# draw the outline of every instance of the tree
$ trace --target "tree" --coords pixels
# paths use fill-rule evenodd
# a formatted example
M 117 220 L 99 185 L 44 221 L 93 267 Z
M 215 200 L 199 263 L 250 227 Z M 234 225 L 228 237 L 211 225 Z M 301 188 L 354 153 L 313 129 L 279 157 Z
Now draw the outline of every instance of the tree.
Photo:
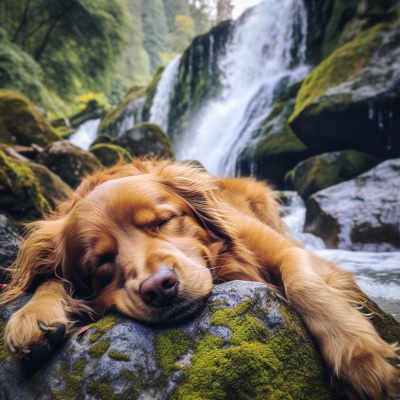
M 195 24 L 193 19 L 187 16 L 177 15 L 175 18 L 175 28 L 174 32 L 169 35 L 168 40 L 168 44 L 171 51 L 175 53 L 179 53 L 184 51 L 187 46 L 188 46 L 195 35 Z
M 3 13 L 0 18 L 2 25 L 6 30 L 10 41 L 18 45 L 36 61 L 40 64 L 49 87 L 67 97 L 79 87 L 83 86 L 96 87 L 106 86 L 110 72 L 118 59 L 124 45 L 124 28 L 128 22 L 128 13 L 125 0 L 56 0 L 1 0 Z

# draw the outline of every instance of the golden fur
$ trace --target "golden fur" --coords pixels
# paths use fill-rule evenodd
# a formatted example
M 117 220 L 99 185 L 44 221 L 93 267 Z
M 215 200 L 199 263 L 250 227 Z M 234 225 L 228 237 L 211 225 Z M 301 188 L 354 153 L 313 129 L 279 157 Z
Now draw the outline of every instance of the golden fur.
M 363 296 L 350 274 L 317 257 L 289 238 L 278 213 L 276 201 L 269 187 L 261 183 L 243 179 L 219 179 L 211 176 L 203 170 L 189 164 L 155 160 L 137 160 L 130 164 L 118 165 L 85 180 L 71 197 L 59 206 L 58 212 L 32 225 L 13 268 L 12 280 L 0 300 L 5 303 L 32 289 L 36 289 L 33 297 L 26 305 L 12 316 L 6 328 L 4 339 L 9 350 L 16 360 L 26 358 L 32 345 L 46 343 L 46 331 L 52 329 L 56 323 L 65 325 L 67 334 L 73 315 L 80 313 L 102 314 L 114 308 L 135 319 L 153 323 L 170 323 L 192 315 L 204 305 L 214 283 L 236 279 L 264 282 L 284 297 L 299 314 L 318 345 L 332 376 L 344 394 L 351 399 L 385 399 L 396 395 L 400 376 L 397 345 L 389 345 L 380 338 L 367 318 L 355 309 L 354 305 L 363 301 Z M 152 290 L 161 280 L 170 299 L 154 300 Z

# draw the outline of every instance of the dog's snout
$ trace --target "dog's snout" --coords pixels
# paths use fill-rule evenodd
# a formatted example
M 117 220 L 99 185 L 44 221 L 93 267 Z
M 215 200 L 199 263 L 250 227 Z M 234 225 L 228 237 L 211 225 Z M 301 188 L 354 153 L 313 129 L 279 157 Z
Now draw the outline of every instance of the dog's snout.
M 149 305 L 155 307 L 162 307 L 170 304 L 177 294 L 178 290 L 178 278 L 174 271 L 170 268 L 162 267 L 153 275 L 141 284 L 139 289 L 139 293 L 144 302 Z

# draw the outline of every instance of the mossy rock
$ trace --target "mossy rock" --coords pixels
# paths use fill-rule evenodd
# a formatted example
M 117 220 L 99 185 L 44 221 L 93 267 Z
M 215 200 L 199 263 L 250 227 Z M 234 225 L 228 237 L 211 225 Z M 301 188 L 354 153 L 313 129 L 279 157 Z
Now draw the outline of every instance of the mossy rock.
M 169 137 L 161 128 L 154 124 L 147 123 L 143 123 L 126 131 L 115 140 L 114 144 L 115 144 L 125 149 L 134 157 L 146 155 L 151 156 L 164 157 L 174 159 L 174 153 Z
M 132 162 L 133 158 L 128 151 L 121 147 L 113 144 L 96 144 L 88 150 L 93 153 L 100 161 L 105 167 L 110 167 L 116 164 L 122 160 L 128 163 Z
M 114 142 L 115 138 L 109 135 L 105 134 L 99 134 L 91 145 L 92 147 L 98 144 L 111 144 Z
M 39 163 L 44 165 L 57 175 L 72 188 L 76 188 L 84 178 L 104 168 L 95 155 L 90 152 L 85 151 L 65 140 L 63 141 L 58 141 L 47 147 L 44 152 L 40 153 L 37 157 L 36 161 Z
M 66 200 L 69 195 L 72 194 L 72 190 L 70 186 L 63 181 L 60 177 L 51 171 L 45 166 L 37 163 L 32 162 L 28 162 L 27 165 L 32 171 L 38 180 L 40 184 L 42 191 L 43 195 L 49 203 L 53 210 L 55 209 L 57 204 L 62 201 Z
M 385 158 L 392 158 L 400 155 L 400 137 L 397 133 L 400 129 L 400 115 L 394 111 L 400 108 L 400 79 L 397 66 L 400 38 L 400 23 L 393 24 L 380 24 L 360 33 L 355 39 L 339 48 L 310 73 L 304 81 L 298 93 L 294 110 L 289 120 L 290 125 L 297 137 L 313 151 L 319 153 L 342 150 L 351 148 Z
M 277 99 L 272 110 L 263 123 L 259 131 L 245 149 L 243 150 L 238 159 L 238 169 L 240 175 L 249 176 L 254 176 L 260 179 L 266 179 L 277 188 L 282 189 L 285 187 L 284 180 L 286 173 L 294 167 L 299 162 L 307 158 L 312 154 L 308 149 L 293 133 L 288 123 L 288 119 L 293 110 L 297 93 L 301 85 L 301 81 L 291 85 L 283 91 Z
M 354 150 L 346 150 L 330 153 L 326 153 L 309 158 L 297 164 L 292 173 L 291 180 L 294 190 L 298 192 L 305 201 L 311 195 L 323 189 L 353 178 L 376 166 L 381 161 L 379 158 Z
M 41 146 L 45 146 L 60 139 L 60 137 L 44 116 L 26 98 L 11 90 L 5 89 L 0 89 L 0 143 L 11 145 L 19 144 L 29 146 L 33 143 L 37 144 Z
M 330 385 L 328 375 L 316 346 L 299 318 L 286 303 L 276 296 L 262 283 L 235 281 L 215 286 L 204 310 L 191 321 L 170 328 L 154 327 L 136 322 L 120 315 L 109 315 L 90 325 L 87 330 L 72 335 L 48 363 L 28 381 L 9 358 L 1 357 L 4 344 L 0 344 L 0 390 L 7 398 L 40 399 L 69 399 L 89 398 L 109 400 L 145 398 L 164 399 L 275 399 L 340 400 Z M 400 324 L 370 302 L 369 307 L 377 313 L 372 321 L 385 339 L 392 343 L 399 339 Z M 4 326 L 4 322 L 16 308 L 13 303 L 6 307 L 0 307 L 0 330 Z
M 6 213 L 16 220 L 21 221 L 29 221 L 41 218 L 43 211 L 49 211 L 50 206 L 43 194 L 42 188 L 39 181 L 27 164 L 15 160 L 10 158 L 0 149 L 0 210 Z

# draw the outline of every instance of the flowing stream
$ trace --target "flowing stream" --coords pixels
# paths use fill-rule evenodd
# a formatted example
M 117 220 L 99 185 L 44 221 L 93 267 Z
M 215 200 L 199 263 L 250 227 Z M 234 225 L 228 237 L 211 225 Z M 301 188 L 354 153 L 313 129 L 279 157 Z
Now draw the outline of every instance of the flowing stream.
M 179 143 L 174 143 L 177 160 L 195 159 L 201 162 L 207 170 L 216 175 L 235 175 L 237 158 L 248 142 L 258 130 L 271 109 L 275 98 L 283 88 L 304 77 L 309 69 L 305 65 L 307 24 L 306 11 L 302 0 L 290 0 L 283 2 L 272 0 L 265 0 L 252 9 L 246 17 L 237 21 L 230 41 L 227 45 L 225 55 L 218 58 L 218 66 L 220 73 L 222 90 L 216 98 L 209 99 L 194 116 L 188 125 Z
M 290 199 L 289 204 L 285 209 L 286 215 L 283 219 L 289 227 L 294 237 L 305 245 L 305 247 L 317 254 L 321 257 L 335 262 L 340 267 L 354 274 L 357 282 L 363 291 L 385 311 L 393 315 L 396 320 L 400 321 L 400 252 L 362 252 L 326 249 L 322 240 L 316 236 L 302 232 L 305 216 L 305 209 L 304 204 L 299 196 L 295 192 L 291 192 L 287 194 Z
M 88 150 L 96 138 L 97 136 L 98 128 L 100 123 L 100 119 L 92 119 L 94 120 L 89 120 L 80 125 L 75 133 L 70 136 L 69 141 L 73 144 L 79 147 L 84 150 Z

